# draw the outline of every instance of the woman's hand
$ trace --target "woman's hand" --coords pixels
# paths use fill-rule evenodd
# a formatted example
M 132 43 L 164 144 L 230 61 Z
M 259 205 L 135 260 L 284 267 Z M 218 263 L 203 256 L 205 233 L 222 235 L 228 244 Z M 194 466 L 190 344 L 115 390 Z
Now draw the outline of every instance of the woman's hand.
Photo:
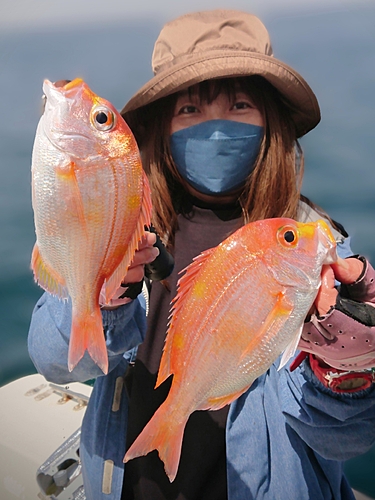
M 338 293 L 335 287 L 335 279 L 343 284 L 351 284 L 356 282 L 363 272 L 364 266 L 363 262 L 356 258 L 350 258 L 346 259 L 338 258 L 338 261 L 334 264 L 323 266 L 321 277 L 322 281 L 319 291 L 314 304 L 319 316 L 322 316 L 328 313 L 331 308 L 335 305 Z
M 136 283 L 142 280 L 144 276 L 144 266 L 154 261 L 159 254 L 158 248 L 154 247 L 156 240 L 156 234 L 147 231 L 141 241 L 135 254 L 132 262 L 129 267 L 126 275 L 124 276 L 123 283 Z
M 153 246 L 156 241 L 156 234 L 147 231 L 141 241 L 126 274 L 123 279 L 122 284 L 118 289 L 108 304 L 105 304 L 105 296 L 104 285 L 101 292 L 99 301 L 103 309 L 114 309 L 131 301 L 132 299 L 128 297 L 120 298 L 126 291 L 127 285 L 140 282 L 144 279 L 144 266 L 154 261 L 159 254 L 159 249 Z
M 340 371 L 359 371 L 369 369 L 375 366 L 375 270 L 368 261 L 362 257 L 352 257 L 347 259 L 338 259 L 337 263 L 325 267 L 322 271 L 322 284 L 311 312 L 310 321 L 305 323 L 298 348 L 313 355 L 320 361 Z M 341 285 L 338 292 L 335 287 L 335 279 L 340 280 Z

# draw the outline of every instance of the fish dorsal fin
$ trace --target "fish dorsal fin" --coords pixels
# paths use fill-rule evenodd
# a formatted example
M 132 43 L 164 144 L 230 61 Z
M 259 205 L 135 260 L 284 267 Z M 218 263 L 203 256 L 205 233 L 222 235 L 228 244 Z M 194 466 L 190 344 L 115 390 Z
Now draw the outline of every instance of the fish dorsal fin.
M 176 296 L 172 302 L 170 318 L 166 339 L 160 364 L 157 381 L 155 387 L 157 387 L 167 379 L 171 374 L 171 353 L 173 344 L 175 339 L 179 335 L 179 331 L 175 331 L 175 319 L 179 314 L 184 302 L 184 298 L 188 294 L 195 283 L 196 279 L 205 263 L 216 249 L 214 247 L 203 252 L 194 258 L 193 262 L 181 271 L 180 274 L 182 275 L 178 282 L 178 290 Z
M 54 295 L 64 299 L 68 298 L 68 292 L 63 279 L 53 270 L 45 263 L 40 253 L 38 246 L 36 242 L 33 249 L 31 261 L 31 267 L 33 271 L 35 280 L 43 289 Z
M 178 282 L 178 288 L 176 296 L 172 301 L 171 316 L 173 321 L 173 315 L 178 314 L 179 311 L 183 303 L 183 297 L 187 295 L 196 281 L 197 276 L 200 272 L 202 268 L 211 255 L 215 251 L 215 247 L 206 250 L 193 259 L 192 263 L 182 270 L 180 273 L 181 276 Z
M 143 194 L 141 210 L 135 231 L 133 234 L 124 257 L 119 265 L 113 273 L 105 283 L 105 288 L 106 304 L 110 301 L 121 284 L 129 266 L 134 256 L 134 254 L 145 232 L 144 227 L 146 226 L 150 226 L 151 222 L 151 215 L 152 207 L 150 186 L 144 170 L 143 173 Z

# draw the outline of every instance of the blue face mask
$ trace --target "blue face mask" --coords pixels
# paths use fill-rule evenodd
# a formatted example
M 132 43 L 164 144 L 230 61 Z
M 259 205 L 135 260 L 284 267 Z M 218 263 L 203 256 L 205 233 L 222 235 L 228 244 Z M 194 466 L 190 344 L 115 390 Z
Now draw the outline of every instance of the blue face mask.
M 170 136 L 170 146 L 173 159 L 180 174 L 189 184 L 200 192 L 206 194 L 224 194 L 230 192 L 244 184 L 246 179 L 252 170 L 259 151 L 260 145 L 263 135 L 263 127 L 250 124 L 227 120 L 211 120 L 177 131 Z

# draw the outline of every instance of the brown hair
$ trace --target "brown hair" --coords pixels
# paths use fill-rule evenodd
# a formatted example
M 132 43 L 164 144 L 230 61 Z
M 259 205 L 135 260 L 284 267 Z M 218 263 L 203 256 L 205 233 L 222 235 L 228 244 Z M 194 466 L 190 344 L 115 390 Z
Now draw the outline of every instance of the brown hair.
M 227 92 L 229 98 L 235 95 L 235 90 L 239 88 L 247 93 L 263 116 L 265 127 L 265 132 L 254 168 L 248 179 L 238 200 L 242 210 L 244 222 L 248 222 L 273 217 L 285 217 L 296 218 L 298 208 L 303 172 L 303 154 L 296 137 L 296 129 L 291 116 L 292 107 L 268 81 L 259 76 L 208 80 L 190 88 L 189 92 L 197 92 L 201 101 L 212 102 L 221 91 Z M 184 188 L 182 179 L 175 166 L 170 153 L 169 140 L 170 126 L 178 93 L 175 93 L 134 111 L 127 113 L 124 117 L 133 131 L 141 151 L 142 161 L 151 184 L 153 207 L 153 224 L 166 243 L 173 245 L 174 235 L 177 228 L 177 214 L 186 212 L 188 194 Z

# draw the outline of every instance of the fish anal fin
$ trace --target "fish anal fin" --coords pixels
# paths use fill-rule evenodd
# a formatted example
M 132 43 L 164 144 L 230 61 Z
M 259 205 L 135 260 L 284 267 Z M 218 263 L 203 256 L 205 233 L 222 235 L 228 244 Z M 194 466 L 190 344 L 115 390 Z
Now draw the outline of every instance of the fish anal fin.
M 234 392 L 224 396 L 218 397 L 213 397 L 208 399 L 208 403 L 206 407 L 201 409 L 214 410 L 218 410 L 231 403 L 234 401 L 243 394 L 247 390 L 248 390 L 251 385 L 251 384 L 238 391 Z
M 134 254 L 139 245 L 139 243 L 145 233 L 145 226 L 150 226 L 151 222 L 151 213 L 152 209 L 151 198 L 151 193 L 149 183 L 146 175 L 143 170 L 143 193 L 141 209 L 136 228 L 133 234 L 123 259 L 122 260 L 119 265 L 105 283 L 105 289 L 106 303 L 109 302 L 121 284 L 131 262 L 134 256 Z
M 68 298 L 68 293 L 66 288 L 64 279 L 60 276 L 51 268 L 46 264 L 42 257 L 37 242 L 33 248 L 31 260 L 31 269 L 33 270 L 34 276 L 35 281 L 45 290 L 52 294 L 64 299 Z
M 113 273 L 105 282 L 104 290 L 105 294 L 105 303 L 108 304 L 118 288 L 120 287 L 122 281 L 133 258 L 135 250 L 131 240 L 124 257 L 120 263 Z
M 268 339 L 272 339 L 275 335 L 283 326 L 286 321 L 290 316 L 294 308 L 294 304 L 288 299 L 284 292 L 279 292 L 276 296 L 275 304 L 267 316 L 261 327 L 253 337 L 249 343 L 246 349 L 243 353 L 239 361 L 241 362 L 253 351 L 255 346 L 261 342 L 265 342 Z
M 157 379 L 155 386 L 155 389 L 163 383 L 172 373 L 170 364 L 171 346 L 172 343 L 167 343 L 168 338 L 166 340 L 158 372 Z

